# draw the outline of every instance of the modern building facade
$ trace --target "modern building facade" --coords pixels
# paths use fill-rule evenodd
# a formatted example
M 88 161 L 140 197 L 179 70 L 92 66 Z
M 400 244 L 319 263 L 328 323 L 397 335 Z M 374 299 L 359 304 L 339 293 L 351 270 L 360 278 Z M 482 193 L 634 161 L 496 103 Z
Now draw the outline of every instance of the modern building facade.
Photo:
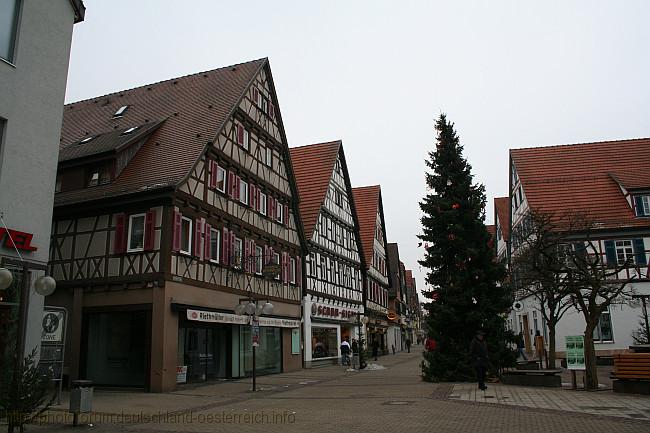
M 46 273 L 49 251 L 56 164 L 68 68 L 73 25 L 83 20 L 85 9 L 82 1 L 64 0 L 39 1 L 27 0 L 8 0 L 0 2 L 0 267 L 9 270 L 14 278 L 7 290 L 0 290 L 0 346 L 4 352 L 39 355 L 42 327 L 44 298 L 34 291 L 34 282 Z
M 629 289 L 639 295 L 650 295 L 650 277 L 648 273 L 648 251 L 650 247 L 650 185 L 645 162 L 650 155 L 650 138 L 609 142 L 590 143 L 510 150 L 510 204 L 506 223 L 501 207 L 497 204 L 498 226 L 506 236 L 510 258 L 516 256 L 524 238 L 530 235 L 530 211 L 559 216 L 570 213 L 589 222 L 589 230 L 572 229 L 569 233 L 574 248 L 583 248 L 586 254 L 597 256 L 605 268 L 626 265 L 625 269 L 611 279 L 616 285 L 628 281 Z M 642 312 L 640 302 L 628 299 L 623 302 L 616 302 L 602 315 L 594 334 L 596 356 L 608 356 L 626 350 L 633 342 L 632 334 L 638 327 Z M 541 307 L 533 297 L 526 297 L 519 293 L 520 307 L 513 310 L 510 317 L 513 329 L 524 334 L 527 351 L 531 350 L 532 341 L 536 331 L 547 337 L 547 327 L 540 312 Z M 565 355 L 565 336 L 582 335 L 585 329 L 584 317 L 576 309 L 570 308 L 557 326 L 556 349 L 560 358 Z M 504 251 L 501 243 L 497 251 Z
M 367 266 L 364 285 L 365 289 L 364 304 L 365 315 L 368 319 L 366 339 L 371 348 L 375 343 L 380 347 L 390 349 L 387 339 L 389 322 L 388 317 L 388 300 L 389 287 L 386 231 L 380 185 L 353 188 L 353 195 L 360 225 L 361 245 Z
M 357 321 L 364 314 L 363 301 L 364 271 L 366 264 L 362 250 L 357 214 L 341 140 L 292 148 L 291 157 L 300 196 L 300 212 L 303 219 L 304 231 L 308 247 L 308 255 L 305 259 L 305 277 L 303 306 L 304 364 L 306 368 L 336 362 L 341 357 L 340 348 L 342 340 L 359 339 Z
M 180 383 L 243 377 L 252 375 L 252 343 L 257 343 L 257 369 L 260 374 L 301 369 L 300 327 L 304 244 L 288 147 L 268 59 L 261 59 L 101 96 L 65 106 L 57 179 L 50 267 L 61 288 L 47 300 L 48 305 L 66 306 L 71 313 L 71 334 L 66 349 L 70 379 L 87 378 L 100 385 L 135 386 L 154 391 L 174 390 Z M 249 311 L 259 316 L 259 328 L 251 327 L 251 318 L 243 313 L 250 302 L 274 307 Z

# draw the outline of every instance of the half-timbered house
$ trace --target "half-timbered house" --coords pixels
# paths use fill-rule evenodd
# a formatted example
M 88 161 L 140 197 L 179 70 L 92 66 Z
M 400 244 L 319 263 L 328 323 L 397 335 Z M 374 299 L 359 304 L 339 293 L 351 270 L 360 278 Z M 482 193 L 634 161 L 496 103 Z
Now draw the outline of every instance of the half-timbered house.
M 70 378 L 86 378 L 103 385 L 135 385 L 159 392 L 174 389 L 178 383 L 248 376 L 252 371 L 251 327 L 239 304 L 269 304 L 259 321 L 257 369 L 262 374 L 300 369 L 301 263 L 304 245 L 288 148 L 268 59 L 263 59 L 169 80 L 65 105 L 56 190 L 50 268 L 60 287 L 47 304 L 66 306 L 72 315 L 66 358 Z
M 531 212 L 573 222 L 563 235 L 572 242 L 566 248 L 590 256 L 593 263 L 608 269 L 602 274 L 610 274 L 611 283 L 617 285 L 626 284 L 625 294 L 634 293 L 638 296 L 650 297 L 650 276 L 648 264 L 648 252 L 650 248 L 650 178 L 647 173 L 647 159 L 650 155 L 650 138 L 517 149 L 510 150 L 510 196 L 503 202 L 508 205 L 507 213 L 498 215 L 500 226 L 506 236 L 509 259 L 520 254 L 526 238 L 532 234 Z M 593 333 L 593 338 L 597 356 L 610 357 L 614 354 L 629 349 L 643 313 L 640 301 L 621 295 L 603 312 Z M 516 294 L 519 301 L 510 316 L 516 331 L 523 334 L 527 351 L 531 349 L 535 334 L 543 335 L 548 345 L 547 325 L 541 312 L 543 307 L 529 291 L 519 290 Z M 565 336 L 584 335 L 586 321 L 578 308 L 570 308 L 556 325 L 556 349 L 559 357 L 565 356 Z M 517 269 L 512 269 L 513 284 L 521 289 Z M 600 304 L 600 299 L 594 299 L 594 303 Z
M 365 315 L 369 319 L 367 324 L 368 334 L 368 342 L 371 346 L 376 340 L 380 347 L 387 347 L 388 311 L 388 292 L 389 286 L 386 242 L 386 232 L 381 192 L 381 188 L 378 184 L 373 186 L 358 187 L 353 188 L 354 201 L 359 219 L 362 251 L 366 259 L 367 269 L 365 275 L 365 294 L 364 299 Z
M 398 352 L 405 348 L 406 333 L 404 327 L 404 318 L 407 312 L 406 297 L 406 288 L 405 269 L 403 263 L 400 261 L 398 243 L 388 243 L 387 253 L 388 261 L 388 269 L 390 282 L 389 289 L 388 314 L 389 324 L 387 332 L 387 347 L 391 348 L 394 346 Z
M 341 355 L 340 346 L 342 340 L 358 338 L 355 322 L 363 312 L 363 287 L 365 262 L 361 247 L 359 228 L 348 172 L 341 141 L 330 142 L 291 148 L 291 157 L 300 196 L 300 209 L 308 247 L 308 255 L 305 260 L 304 312 L 303 317 L 304 343 L 304 359 L 306 368 L 318 364 L 336 362 Z

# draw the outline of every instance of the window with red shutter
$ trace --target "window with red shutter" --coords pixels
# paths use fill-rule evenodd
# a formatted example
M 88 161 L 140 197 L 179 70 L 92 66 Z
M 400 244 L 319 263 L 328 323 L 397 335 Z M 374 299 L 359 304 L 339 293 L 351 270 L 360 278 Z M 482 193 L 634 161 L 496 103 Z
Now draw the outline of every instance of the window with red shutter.
M 234 192 L 236 184 L 235 179 L 235 175 L 232 171 L 228 171 L 228 187 L 227 185 L 228 191 L 228 196 L 231 198 L 235 197 L 234 196 Z
M 245 144 L 244 143 L 244 130 L 243 126 L 238 124 L 237 127 L 237 143 L 241 145 Z
M 206 222 L 204 226 L 204 256 L 205 260 L 209 260 L 212 259 L 211 252 L 211 245 L 212 241 L 211 234 L 212 227 L 210 224 Z
M 216 188 L 217 182 L 217 165 L 216 161 L 210 159 L 209 164 L 209 188 Z
M 173 215 L 173 232 L 172 251 L 180 251 L 181 247 L 182 220 L 182 216 L 178 208 L 175 208 Z
M 201 259 L 203 258 L 204 250 L 203 238 L 204 226 L 205 219 L 201 218 L 195 220 L 194 231 L 194 254 L 197 258 Z
M 236 263 L 235 250 L 235 237 L 236 239 L 235 233 L 231 231 L 230 233 L 229 244 L 228 250 L 230 255 L 229 260 L 231 265 Z
M 301 289 L 302 287 L 302 261 L 300 256 L 296 256 L 296 283 Z
M 113 252 L 116 254 L 126 253 L 126 214 L 120 213 L 115 215 L 115 228 L 113 244 Z
M 221 263 L 224 265 L 230 265 L 230 253 L 229 249 L 230 239 L 229 230 L 224 227 L 222 231 L 222 246 Z
M 156 210 L 152 209 L 146 212 L 145 219 L 144 247 L 144 251 L 150 251 L 154 250 L 155 246 L 155 222 Z
M 288 225 L 288 205 L 284 203 L 283 208 L 282 223 L 286 225 Z

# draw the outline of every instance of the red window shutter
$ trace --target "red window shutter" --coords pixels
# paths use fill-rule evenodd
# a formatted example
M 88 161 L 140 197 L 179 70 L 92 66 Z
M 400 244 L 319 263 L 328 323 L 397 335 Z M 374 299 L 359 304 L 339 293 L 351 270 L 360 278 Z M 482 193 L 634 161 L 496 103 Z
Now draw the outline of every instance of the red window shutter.
M 273 197 L 268 197 L 268 202 L 269 208 L 267 213 L 268 215 L 271 219 L 275 219 L 275 213 L 276 209 L 275 200 Z
M 204 229 L 204 243 L 205 241 L 204 256 L 205 260 L 209 260 L 212 259 L 211 254 L 211 230 L 212 228 L 210 224 L 206 223 L 205 222 Z
M 216 188 L 217 182 L 217 169 L 218 165 L 217 165 L 216 161 L 210 160 L 210 164 L 209 165 L 210 169 L 209 178 L 209 187 L 212 188 Z
M 156 213 L 154 209 L 152 209 L 145 213 L 145 222 L 144 245 L 144 251 L 150 251 L 154 250 L 155 242 L 155 217 Z
M 244 130 L 243 126 L 238 124 L 237 127 L 237 143 L 241 145 L 244 141 Z
M 240 198 L 240 192 L 241 178 L 238 176 L 233 177 L 235 178 L 234 186 L 233 197 L 235 200 L 239 200 Z
M 120 254 L 126 252 L 126 213 L 120 213 L 115 215 L 115 227 L 113 249 L 114 254 Z
M 243 268 L 246 272 L 250 272 L 250 244 L 249 239 L 244 239 L 244 263 Z
M 195 256 L 202 260 L 204 251 L 203 241 L 203 219 L 197 218 L 194 223 L 194 247 L 193 251 Z
M 285 204 L 283 206 L 283 224 L 288 225 L 288 214 L 289 216 L 288 210 L 288 206 L 289 205 Z
M 228 171 L 228 184 L 227 186 L 228 196 L 232 198 L 234 197 L 235 178 L 235 176 L 233 172 L 232 171 Z
M 257 203 L 256 210 L 259 212 L 261 212 L 261 192 L 260 188 L 256 188 L 256 205 Z
M 282 252 L 282 280 L 284 283 L 288 282 L 288 256 L 286 252 Z
M 296 256 L 296 283 L 301 289 L 302 287 L 302 267 L 301 258 L 300 256 Z
M 257 105 L 258 103 L 259 105 L 259 92 L 257 88 L 255 87 L 254 86 L 252 90 L 253 98 L 253 103 Z
M 181 247 L 181 242 L 182 220 L 182 215 L 176 207 L 173 214 L 173 238 L 172 247 L 173 251 L 180 251 Z
M 228 229 L 224 227 L 222 231 L 222 238 L 221 259 L 221 263 L 224 265 L 229 265 L 229 257 L 230 255 L 228 245 L 229 247 L 229 240 L 230 238 Z
M 249 195 L 249 199 L 248 202 L 249 206 L 253 207 L 254 201 L 254 191 L 255 187 L 253 184 L 249 183 L 248 190 Z
M 238 258 L 239 257 L 235 257 L 235 233 L 231 231 L 230 234 L 229 244 L 230 262 L 233 265 Z

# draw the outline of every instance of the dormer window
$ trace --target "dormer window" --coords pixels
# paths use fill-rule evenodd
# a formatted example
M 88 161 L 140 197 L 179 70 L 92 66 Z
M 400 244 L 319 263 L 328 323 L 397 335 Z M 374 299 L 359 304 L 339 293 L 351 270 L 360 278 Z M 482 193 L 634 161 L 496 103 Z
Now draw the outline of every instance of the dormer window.
M 94 171 L 90 173 L 89 179 L 87 185 L 88 186 L 95 186 L 99 184 L 99 171 Z
M 113 118 L 122 117 L 126 111 L 129 107 L 128 105 L 124 105 L 126 106 L 122 106 L 114 113 Z
M 650 195 L 639 195 L 634 197 L 635 205 L 635 210 L 636 216 L 650 217 Z
M 132 133 L 138 129 L 137 125 L 136 127 L 131 127 L 126 130 L 125 131 L 120 134 L 122 135 L 127 135 Z
M 99 167 L 92 168 L 87 171 L 86 182 L 86 187 L 91 187 L 100 185 L 110 183 L 111 179 L 111 166 L 101 166 Z

